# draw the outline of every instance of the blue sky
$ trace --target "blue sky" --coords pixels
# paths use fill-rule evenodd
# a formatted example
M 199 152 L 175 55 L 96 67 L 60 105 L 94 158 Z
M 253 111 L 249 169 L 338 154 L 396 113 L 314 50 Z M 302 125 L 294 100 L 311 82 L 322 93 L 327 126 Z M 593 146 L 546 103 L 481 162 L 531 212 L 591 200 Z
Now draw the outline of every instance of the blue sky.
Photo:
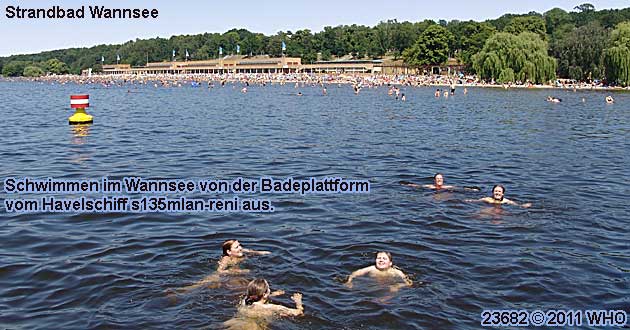
M 630 0 L 574 1 L 565 0 L 553 1 L 546 0 L 494 1 L 459 0 L 440 1 L 410 0 L 312 0 L 308 1 L 264 0 L 217 1 L 137 0 L 122 1 L 118 0 L 0 0 L 0 56 L 29 53 L 74 47 L 88 47 L 100 44 L 116 44 L 139 38 L 169 37 L 173 35 L 218 32 L 222 33 L 232 28 L 243 28 L 268 35 L 281 31 L 294 31 L 307 28 L 315 32 L 322 30 L 324 26 L 334 26 L 344 24 L 359 24 L 373 26 L 380 21 L 391 19 L 402 21 L 420 21 L 425 19 L 472 20 L 480 21 L 495 18 L 507 13 L 524 13 L 535 11 L 542 13 L 555 7 L 570 11 L 577 5 L 587 2 L 593 4 L 597 10 L 630 7 Z M 6 6 L 19 6 L 23 8 L 48 8 L 54 5 L 69 8 L 86 7 L 86 18 L 77 20 L 63 19 L 7 19 Z M 155 8 L 159 10 L 159 19 L 89 19 L 88 5 L 103 5 L 109 8 Z

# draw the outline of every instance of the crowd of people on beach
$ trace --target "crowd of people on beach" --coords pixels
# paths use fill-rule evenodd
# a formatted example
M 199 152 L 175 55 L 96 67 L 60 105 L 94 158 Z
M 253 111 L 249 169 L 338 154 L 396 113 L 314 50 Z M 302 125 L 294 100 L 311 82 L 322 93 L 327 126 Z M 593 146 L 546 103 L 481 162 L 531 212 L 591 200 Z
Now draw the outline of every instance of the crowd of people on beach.
M 182 87 L 186 86 L 214 88 L 216 86 L 223 86 L 227 83 L 253 84 L 262 86 L 278 84 L 326 85 L 335 84 L 351 84 L 357 93 L 357 89 L 396 85 L 413 87 L 428 86 L 450 86 L 452 91 L 455 86 L 462 87 L 534 88 L 552 88 L 580 90 L 595 90 L 622 89 L 608 87 L 599 82 L 563 82 L 559 80 L 552 84 L 538 85 L 527 82 L 505 83 L 498 83 L 494 81 L 487 82 L 480 80 L 475 76 L 466 76 L 462 74 L 453 76 L 437 75 L 383 74 L 366 74 L 358 75 L 339 73 L 316 74 L 312 73 L 234 73 L 212 74 L 127 74 L 105 75 L 51 75 L 31 78 L 25 77 L 13 78 L 5 77 L 4 80 L 24 80 L 62 84 L 72 83 L 83 84 L 95 84 L 107 87 L 137 85 L 151 85 L 155 87 Z

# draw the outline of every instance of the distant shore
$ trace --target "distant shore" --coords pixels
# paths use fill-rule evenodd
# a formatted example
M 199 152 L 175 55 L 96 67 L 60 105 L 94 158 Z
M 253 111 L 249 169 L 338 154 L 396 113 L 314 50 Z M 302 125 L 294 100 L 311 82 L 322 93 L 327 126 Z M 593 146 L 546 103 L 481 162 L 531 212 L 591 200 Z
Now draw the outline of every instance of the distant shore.
M 156 87 L 178 87 L 192 85 L 203 86 L 201 85 L 213 86 L 217 84 L 234 83 L 262 85 L 273 84 L 304 84 L 314 85 L 347 84 L 369 87 L 393 85 L 399 85 L 413 87 L 463 87 L 537 89 L 601 90 L 612 91 L 630 91 L 630 87 L 613 87 L 592 83 L 561 83 L 561 79 L 556 85 L 542 84 L 535 84 L 509 83 L 505 84 L 480 81 L 474 76 L 453 77 L 436 75 L 371 75 L 294 73 L 270 74 L 240 74 L 150 74 L 138 75 L 134 74 L 106 75 L 53 75 L 29 78 L 30 77 L 0 77 L 0 81 L 28 81 L 64 84 L 68 83 L 87 84 L 95 84 L 107 86 L 120 86 L 130 84 L 150 84 Z

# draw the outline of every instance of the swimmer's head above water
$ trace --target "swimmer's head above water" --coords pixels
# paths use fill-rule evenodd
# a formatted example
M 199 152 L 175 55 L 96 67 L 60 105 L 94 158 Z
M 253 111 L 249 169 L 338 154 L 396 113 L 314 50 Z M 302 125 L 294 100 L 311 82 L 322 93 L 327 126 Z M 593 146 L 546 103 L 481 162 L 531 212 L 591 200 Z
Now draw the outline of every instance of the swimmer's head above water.
M 375 267 L 379 270 L 383 271 L 388 269 L 392 267 L 393 263 L 392 257 L 391 253 L 384 251 L 378 251 L 376 255 L 375 263 Z
M 444 178 L 442 174 L 440 173 L 436 173 L 434 176 L 434 184 L 436 188 L 440 188 L 444 183 Z
M 501 185 L 495 185 L 492 190 L 492 198 L 498 201 L 503 201 L 504 196 L 505 192 L 505 188 Z
M 245 298 L 245 305 L 251 305 L 256 302 L 263 301 L 263 302 L 267 300 L 271 293 L 270 287 L 268 283 L 265 279 L 261 278 L 257 278 L 249 283 L 247 289 L 247 295 Z
M 239 241 L 237 240 L 227 240 L 222 244 L 223 256 L 241 258 L 239 257 L 243 257 L 243 249 Z

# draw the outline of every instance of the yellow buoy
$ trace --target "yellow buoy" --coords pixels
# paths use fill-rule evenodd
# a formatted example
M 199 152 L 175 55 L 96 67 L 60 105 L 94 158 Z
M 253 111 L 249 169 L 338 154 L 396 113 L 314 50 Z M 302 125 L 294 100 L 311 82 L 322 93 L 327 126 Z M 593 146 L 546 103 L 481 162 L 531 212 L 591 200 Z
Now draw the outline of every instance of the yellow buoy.
M 69 117 L 69 124 L 73 125 L 78 124 L 88 124 L 93 123 L 93 117 L 85 112 L 85 108 L 89 107 L 89 95 L 86 94 L 82 95 L 70 95 L 71 103 L 71 108 L 75 108 L 75 113 Z

